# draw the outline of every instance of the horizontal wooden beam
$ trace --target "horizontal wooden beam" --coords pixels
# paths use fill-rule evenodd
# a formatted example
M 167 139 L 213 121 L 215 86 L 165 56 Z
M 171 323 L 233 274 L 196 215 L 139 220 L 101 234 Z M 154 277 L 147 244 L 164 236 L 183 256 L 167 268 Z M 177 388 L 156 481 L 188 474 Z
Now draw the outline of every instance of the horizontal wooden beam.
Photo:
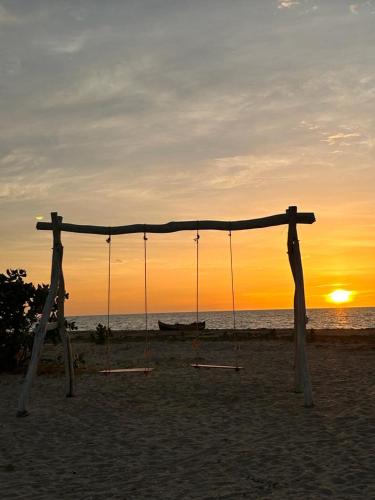
M 109 235 L 114 235 L 140 233 L 169 233 L 187 230 L 212 230 L 235 231 L 269 227 L 281 225 L 289 223 L 289 215 L 286 213 L 255 219 L 235 221 L 217 221 L 211 220 L 189 221 L 171 222 L 164 224 L 136 224 L 111 227 L 87 225 L 81 225 L 66 223 L 60 223 L 57 228 L 62 231 L 78 233 Z M 295 217 L 295 222 L 303 224 L 311 224 L 316 221 L 314 213 L 297 213 Z M 53 230 L 52 223 L 46 222 L 38 222 L 36 226 L 37 230 Z

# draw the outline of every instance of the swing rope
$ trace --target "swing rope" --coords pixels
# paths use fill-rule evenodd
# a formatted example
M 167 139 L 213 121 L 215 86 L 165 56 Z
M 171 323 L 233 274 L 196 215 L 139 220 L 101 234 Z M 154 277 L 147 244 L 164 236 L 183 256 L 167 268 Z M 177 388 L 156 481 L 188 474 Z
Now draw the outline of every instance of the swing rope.
M 197 229 L 196 236 L 194 240 L 196 243 L 196 318 L 197 328 L 198 330 L 199 312 L 199 241 L 200 237 L 198 227 L 198 222 L 197 225 Z
M 107 294 L 107 321 L 106 330 L 107 328 L 106 335 L 106 365 L 107 374 L 109 374 L 111 370 L 111 355 L 110 332 L 110 315 L 111 293 L 111 248 L 112 242 L 110 233 L 106 240 L 108 247 L 108 271 Z
M 228 234 L 229 238 L 230 262 L 231 283 L 232 301 L 232 306 L 233 324 L 233 328 L 236 356 L 235 354 L 236 371 L 239 371 L 239 353 L 240 347 L 238 341 L 236 327 L 236 319 L 235 296 L 234 278 L 233 259 L 232 236 L 231 227 Z
M 148 238 L 145 231 L 143 235 L 144 247 L 144 307 L 145 325 L 146 339 L 144 353 L 146 368 L 143 373 L 146 375 L 150 372 L 149 362 L 150 354 L 150 344 L 148 322 L 148 296 L 147 289 L 148 291 L 147 284 L 147 244 Z
M 230 228 L 228 236 L 229 236 L 230 257 L 230 261 L 231 281 L 232 301 L 233 326 L 234 332 L 236 329 L 236 320 L 235 299 L 234 282 L 233 261 L 232 238 L 232 233 Z
M 192 346 L 196 351 L 196 363 L 198 363 L 199 355 L 198 351 L 200 346 L 200 342 L 199 339 L 200 335 L 199 322 L 199 242 L 200 238 L 199 231 L 199 223 L 197 220 L 197 225 L 196 236 L 194 239 L 196 246 L 196 332 L 195 336 L 192 341 Z
M 148 331 L 148 307 L 147 286 L 147 241 L 148 239 L 145 232 L 143 236 L 144 246 L 144 307 L 145 325 L 145 329 L 147 333 Z

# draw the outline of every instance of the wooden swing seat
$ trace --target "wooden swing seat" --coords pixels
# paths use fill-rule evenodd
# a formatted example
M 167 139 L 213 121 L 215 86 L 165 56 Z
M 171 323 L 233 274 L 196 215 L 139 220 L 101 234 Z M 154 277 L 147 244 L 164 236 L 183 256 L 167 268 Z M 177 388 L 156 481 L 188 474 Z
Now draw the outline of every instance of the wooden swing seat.
M 244 368 L 242 366 L 228 365 L 219 365 L 203 364 L 199 364 L 195 363 L 197 364 L 191 364 L 190 366 L 197 369 L 203 368 L 204 369 L 221 369 L 234 370 L 238 371 Z
M 145 374 L 147 374 L 153 371 L 155 369 L 153 368 L 146 367 L 142 368 L 125 368 L 104 370 L 100 370 L 99 373 L 105 374 L 120 373 L 137 373 L 141 372 Z

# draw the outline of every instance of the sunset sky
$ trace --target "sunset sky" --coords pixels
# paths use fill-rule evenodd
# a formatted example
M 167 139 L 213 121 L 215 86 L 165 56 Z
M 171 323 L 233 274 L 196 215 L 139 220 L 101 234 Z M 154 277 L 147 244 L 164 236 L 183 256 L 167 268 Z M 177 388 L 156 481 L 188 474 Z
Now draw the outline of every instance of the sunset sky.
M 375 1 L 315 0 L 148 0 L 68 1 L 0 0 L 0 66 L 1 130 L 0 153 L 0 273 L 9 268 L 26 268 L 30 281 L 49 282 L 52 234 L 35 230 L 36 216 L 49 220 L 51 211 L 58 211 L 67 223 L 113 225 L 207 219 L 230 220 L 255 218 L 284 212 L 290 204 L 316 215 L 317 223 L 299 227 L 308 307 L 330 307 L 326 296 L 337 289 L 351 292 L 349 306 L 375 306 L 375 113 Z M 292 308 L 293 285 L 286 252 L 287 227 L 240 232 L 233 234 L 236 304 L 239 309 Z M 195 308 L 195 248 L 193 232 L 149 236 L 149 307 L 151 311 L 189 311 Z M 63 233 L 66 286 L 71 295 L 67 305 L 68 314 L 104 313 L 106 308 L 107 250 L 106 237 Z M 143 303 L 143 245 L 142 234 L 113 238 L 113 313 L 142 312 Z M 200 236 L 202 310 L 231 309 L 228 237 L 226 233 L 209 231 Z

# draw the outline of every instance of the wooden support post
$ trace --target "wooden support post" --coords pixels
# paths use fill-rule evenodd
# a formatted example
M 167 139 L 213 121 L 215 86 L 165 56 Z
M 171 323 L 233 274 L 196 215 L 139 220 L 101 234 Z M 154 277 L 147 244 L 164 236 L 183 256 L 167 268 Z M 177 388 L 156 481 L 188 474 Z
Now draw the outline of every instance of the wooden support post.
M 63 217 L 53 214 L 52 217 L 54 241 L 57 247 L 59 266 L 59 280 L 57 306 L 57 321 L 59 333 L 63 345 L 66 387 L 66 397 L 73 397 L 75 392 L 74 383 L 74 368 L 70 336 L 66 329 L 65 312 L 65 283 L 63 269 L 63 248 L 61 240 L 61 231 L 58 226 L 62 223 Z
M 29 415 L 27 408 L 31 390 L 32 384 L 35 378 L 45 338 L 48 323 L 58 291 L 59 275 L 59 266 L 58 245 L 57 247 L 54 237 L 54 243 L 53 247 L 51 271 L 51 277 L 49 290 L 47 298 L 43 308 L 42 315 L 35 333 L 31 358 L 21 391 L 21 394 L 19 399 L 17 415 L 19 417 L 23 417 Z M 54 217 L 58 213 L 52 213 L 51 216 Z
M 307 321 L 306 311 L 304 285 L 302 262 L 297 231 L 297 207 L 291 206 L 287 211 L 289 218 L 288 243 L 288 255 L 295 285 L 294 302 L 294 322 L 295 332 L 294 336 L 295 354 L 294 358 L 295 370 L 295 389 L 297 393 L 303 390 L 305 407 L 309 407 L 313 406 L 312 391 L 309 370 L 307 360 L 305 344 L 306 344 L 306 319 Z
M 300 370 L 300 366 L 298 354 L 298 337 L 297 333 L 298 317 L 298 306 L 296 290 L 296 285 L 295 287 L 294 296 L 293 300 L 294 320 L 294 391 L 298 393 L 303 391 L 303 386 L 301 374 Z M 294 256 L 294 240 L 296 233 L 296 224 L 294 215 L 293 210 L 290 215 L 290 219 L 288 229 L 288 239 L 287 244 L 289 261 L 293 277 L 294 283 L 296 283 L 295 263 Z

